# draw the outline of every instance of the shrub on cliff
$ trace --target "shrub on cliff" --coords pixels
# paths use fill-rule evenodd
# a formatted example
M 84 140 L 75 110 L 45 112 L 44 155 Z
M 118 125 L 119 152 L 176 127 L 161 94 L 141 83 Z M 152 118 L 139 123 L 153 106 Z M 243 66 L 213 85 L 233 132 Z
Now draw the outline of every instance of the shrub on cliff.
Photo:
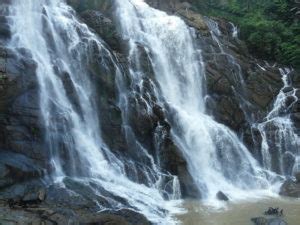
M 246 41 L 251 53 L 263 59 L 274 60 L 278 61 L 284 64 L 292 66 L 297 69 L 300 69 L 300 28 L 299 24 L 300 14 L 300 3 L 294 0 L 204 0 L 198 0 L 194 3 L 198 8 L 199 10 L 206 14 L 227 19 L 233 21 L 239 26 L 241 38 Z

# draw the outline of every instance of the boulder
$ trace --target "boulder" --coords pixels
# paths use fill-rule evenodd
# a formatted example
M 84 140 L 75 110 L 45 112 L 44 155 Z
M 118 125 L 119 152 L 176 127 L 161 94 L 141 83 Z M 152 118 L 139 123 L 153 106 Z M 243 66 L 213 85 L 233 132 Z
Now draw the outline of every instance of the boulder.
M 294 88 L 290 86 L 288 86 L 283 89 L 281 90 L 285 93 L 286 93 L 290 92 L 294 90 Z
M 268 220 L 266 218 L 262 217 L 258 217 L 256 218 L 252 218 L 251 221 L 256 225 L 268 225 Z
M 300 198 L 300 183 L 298 183 L 290 179 L 286 181 L 285 181 L 281 187 L 280 189 L 280 193 L 278 194 L 285 196 L 297 198 Z
M 217 199 L 221 201 L 229 201 L 229 198 L 226 196 L 228 195 L 226 195 L 221 191 L 219 191 L 216 195 Z
M 264 217 L 259 217 L 255 218 L 252 218 L 251 221 L 256 225 L 288 225 L 288 223 L 281 218 L 272 218 L 268 219 Z

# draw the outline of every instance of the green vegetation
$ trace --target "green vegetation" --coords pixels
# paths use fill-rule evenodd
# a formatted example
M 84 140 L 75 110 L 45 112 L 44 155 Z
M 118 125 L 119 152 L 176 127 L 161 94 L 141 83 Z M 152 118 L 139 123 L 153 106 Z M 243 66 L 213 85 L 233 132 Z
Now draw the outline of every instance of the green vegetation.
M 83 12 L 83 11 L 91 9 L 96 10 L 102 9 L 102 13 L 110 7 L 112 7 L 113 1 L 114 0 L 67 0 L 67 3 L 71 5 L 74 9 L 79 12 Z
M 200 11 L 207 15 L 207 13 L 211 16 L 222 17 L 232 21 L 239 26 L 241 39 L 245 40 L 252 54 L 264 59 L 275 60 L 287 65 L 290 65 L 297 69 L 300 69 L 300 27 L 299 23 L 300 13 L 300 4 L 293 0 L 212 0 L 199 0 L 195 1 L 192 1 Z

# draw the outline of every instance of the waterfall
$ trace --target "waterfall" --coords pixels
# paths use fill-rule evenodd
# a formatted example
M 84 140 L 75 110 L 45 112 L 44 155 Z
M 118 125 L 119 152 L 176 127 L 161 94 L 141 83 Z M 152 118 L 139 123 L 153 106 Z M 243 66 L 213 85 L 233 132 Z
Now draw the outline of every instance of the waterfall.
M 293 123 L 290 117 L 289 111 L 298 100 L 296 93 L 297 89 L 292 87 L 290 80 L 290 75 L 292 70 L 287 68 L 279 69 L 284 84 L 274 102 L 273 107 L 266 117 L 263 122 L 259 123 L 249 114 L 249 107 L 251 107 L 247 100 L 248 96 L 246 91 L 241 68 L 234 57 L 226 52 L 225 49 L 220 39 L 222 36 L 218 23 L 212 19 L 206 18 L 206 21 L 213 39 L 217 44 L 220 50 L 221 54 L 226 56 L 228 63 L 236 69 L 238 76 L 233 75 L 236 80 L 235 92 L 240 99 L 240 105 L 243 111 L 247 121 L 251 126 L 260 132 L 262 138 L 261 145 L 261 155 L 263 168 L 277 173 L 282 175 L 291 176 L 295 174 L 295 172 L 299 171 L 299 137 L 296 133 Z M 232 37 L 237 38 L 238 29 L 233 23 L 229 23 L 232 28 Z M 257 63 L 256 65 L 263 71 L 267 71 L 267 69 Z M 266 63 L 268 67 L 273 67 L 277 65 L 271 66 Z
M 262 138 L 261 150 L 263 166 L 267 169 L 271 170 L 283 175 L 290 176 L 294 175 L 294 173 L 299 171 L 300 165 L 300 153 L 299 149 L 300 143 L 300 139 L 296 132 L 292 121 L 290 117 L 289 111 L 298 100 L 296 93 L 297 89 L 291 86 L 290 77 L 292 70 L 285 68 L 279 70 L 282 77 L 283 84 L 284 84 L 277 97 L 273 105 L 273 107 L 262 123 L 252 125 L 259 130 Z
M 158 152 L 162 141 L 166 134 L 162 125 L 158 123 L 153 132 L 154 145 L 151 149 L 139 139 L 130 122 L 131 104 L 143 104 L 143 114 L 150 115 L 156 103 L 163 110 L 170 125 L 172 138 L 187 162 L 189 171 L 204 200 L 210 203 L 216 204 L 216 194 L 221 190 L 232 200 L 254 197 L 263 190 L 267 193 L 272 186 L 269 178 L 271 174 L 260 167 L 236 134 L 227 127 L 215 121 L 207 112 L 204 98 L 205 94 L 203 82 L 205 75 L 201 49 L 196 49 L 193 42 L 193 31 L 178 16 L 172 16 L 151 7 L 142 0 L 116 0 L 117 12 L 123 38 L 129 42 L 129 78 L 124 75 L 121 66 L 115 56 L 103 41 L 76 17 L 76 13 L 62 0 L 15 0 L 11 2 L 9 19 L 11 23 L 12 38 L 9 45 L 17 55 L 31 57 L 36 63 L 36 78 L 38 82 L 40 107 L 45 137 L 45 150 L 49 154 L 51 182 L 63 184 L 66 178 L 70 178 L 89 186 L 96 196 L 106 197 L 113 210 L 128 208 L 144 214 L 153 224 L 176 224 L 173 214 L 177 212 L 180 195 L 179 178 L 163 171 Z M 285 84 L 265 122 L 257 125 L 263 137 L 264 167 L 271 170 L 273 165 L 270 145 L 267 140 L 269 125 L 275 126 L 281 131 L 274 136 L 279 147 L 280 173 L 290 174 L 298 169 L 300 160 L 298 147 L 299 141 L 294 132 L 290 118 L 280 114 L 287 97 L 296 97 L 295 90 L 285 91 L 290 85 L 288 81 L 288 71 L 281 70 Z M 114 74 L 118 98 L 117 104 L 122 113 L 122 126 L 128 150 L 135 155 L 134 159 L 117 153 L 106 144 L 101 125 L 101 109 L 93 76 L 102 76 L 91 71 L 95 61 L 106 74 Z M 233 56 L 226 53 L 218 37 L 222 34 L 215 23 L 208 21 L 212 36 L 220 48 L 220 52 L 236 69 L 234 78 L 239 86 L 244 87 L 240 66 Z M 141 48 L 151 66 L 151 75 L 142 67 Z M 295 162 L 293 168 L 286 169 L 285 155 L 292 155 Z M 285 143 L 287 138 L 294 139 L 292 146 Z M 233 37 L 236 38 L 237 30 L 233 25 Z M 99 211 L 106 210 L 99 202 Z M 103 192 L 112 194 L 109 198 Z M 125 203 L 112 198 L 123 199 Z M 143 176 L 143 181 L 139 181 L 139 176 Z M 145 89 L 146 85 L 151 91 Z
M 265 176 L 265 171 L 260 168 L 256 161 L 236 135 L 225 126 L 214 121 L 206 112 L 204 101 L 203 85 L 204 69 L 200 51 L 196 51 L 193 43 L 192 32 L 180 18 L 168 15 L 161 11 L 152 8 L 142 0 L 117 0 L 117 12 L 124 39 L 129 40 L 131 68 L 132 79 L 137 83 L 143 82 L 143 71 L 140 71 L 138 66 L 141 62 L 138 54 L 140 46 L 144 46 L 150 60 L 155 76 L 153 87 L 156 93 L 161 93 L 158 97 L 161 106 L 166 110 L 172 129 L 173 138 L 185 157 L 188 163 L 189 170 L 204 199 L 214 201 L 217 192 L 222 191 L 234 199 L 249 197 L 251 190 L 268 189 L 269 183 Z
M 10 18 L 13 37 L 9 46 L 21 55 L 24 51 L 33 58 L 37 65 L 36 74 L 39 86 L 40 96 L 40 107 L 45 129 L 45 146 L 49 151 L 51 158 L 51 164 L 54 170 L 53 174 L 54 182 L 63 182 L 65 177 L 70 177 L 86 184 L 95 183 L 109 192 L 126 200 L 132 209 L 142 213 L 151 221 L 158 224 L 175 224 L 169 213 L 175 209 L 173 202 L 164 200 L 163 191 L 157 184 L 160 180 L 161 175 L 157 168 L 154 172 L 157 177 L 150 185 L 138 184 L 127 177 L 125 166 L 135 169 L 134 163 L 126 165 L 125 162 L 112 153 L 102 138 L 100 121 L 101 111 L 96 102 L 95 90 L 89 68 L 95 59 L 103 68 L 108 70 L 107 65 L 113 63 L 115 73 L 121 73 L 112 55 L 100 39 L 89 30 L 87 26 L 79 21 L 72 9 L 61 0 L 14 0 L 10 7 Z M 128 207 L 108 198 L 114 209 Z M 171 187 L 177 190 L 175 177 Z M 100 194 L 96 187 L 95 195 Z M 98 210 L 104 210 L 100 204 Z

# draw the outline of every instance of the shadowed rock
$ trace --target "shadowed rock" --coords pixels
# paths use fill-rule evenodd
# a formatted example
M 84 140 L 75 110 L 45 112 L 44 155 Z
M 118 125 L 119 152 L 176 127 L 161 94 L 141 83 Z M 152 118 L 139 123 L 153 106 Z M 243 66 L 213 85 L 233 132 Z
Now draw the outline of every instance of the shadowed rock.
M 286 181 L 285 181 L 281 187 L 280 190 L 280 195 L 291 197 L 298 198 L 300 198 L 300 182 L 298 182 L 298 183 L 290 179 Z
M 229 198 L 226 196 L 228 195 L 226 195 L 221 191 L 219 191 L 216 195 L 217 199 L 223 201 L 229 201 Z

